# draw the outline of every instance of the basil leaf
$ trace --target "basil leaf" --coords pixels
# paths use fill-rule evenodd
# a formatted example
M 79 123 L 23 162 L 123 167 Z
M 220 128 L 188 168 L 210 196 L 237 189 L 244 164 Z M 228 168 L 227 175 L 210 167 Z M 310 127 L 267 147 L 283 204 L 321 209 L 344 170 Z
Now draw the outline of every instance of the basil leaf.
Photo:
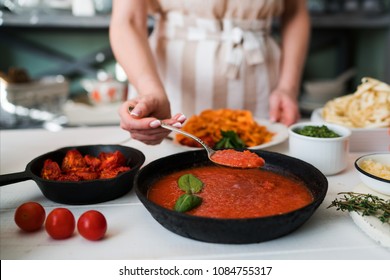
M 178 182 L 179 188 L 189 194 L 197 193 L 200 192 L 203 187 L 203 182 L 200 180 L 195 176 L 191 174 L 184 174 L 186 175 L 182 175 L 178 180 Z
M 228 148 L 227 146 L 229 145 L 228 140 L 227 138 L 223 138 L 217 142 L 214 147 L 216 149 L 221 149 Z
M 178 212 L 185 212 L 197 207 L 198 206 L 201 204 L 202 200 L 202 198 L 198 196 L 190 194 L 182 194 L 176 202 L 175 207 L 174 205 L 174 210 Z
M 245 148 L 246 145 L 245 145 L 244 141 L 240 138 L 236 132 L 231 130 L 227 131 L 225 131 L 221 130 L 221 134 L 222 136 L 221 140 L 218 141 L 215 146 L 216 149 L 220 149 L 233 148 L 233 149 L 238 148 Z

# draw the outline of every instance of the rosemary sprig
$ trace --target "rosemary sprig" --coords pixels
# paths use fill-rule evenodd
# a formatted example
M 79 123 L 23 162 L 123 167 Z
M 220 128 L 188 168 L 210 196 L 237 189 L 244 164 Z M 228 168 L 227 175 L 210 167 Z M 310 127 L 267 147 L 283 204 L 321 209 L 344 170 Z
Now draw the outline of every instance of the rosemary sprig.
M 390 200 L 385 200 L 371 194 L 366 194 L 351 192 L 341 192 L 337 195 L 343 195 L 343 197 L 338 199 L 337 198 L 326 208 L 336 207 L 336 210 L 347 211 L 349 212 L 354 211 L 363 216 L 373 216 L 378 218 L 382 223 L 386 223 L 390 224 Z

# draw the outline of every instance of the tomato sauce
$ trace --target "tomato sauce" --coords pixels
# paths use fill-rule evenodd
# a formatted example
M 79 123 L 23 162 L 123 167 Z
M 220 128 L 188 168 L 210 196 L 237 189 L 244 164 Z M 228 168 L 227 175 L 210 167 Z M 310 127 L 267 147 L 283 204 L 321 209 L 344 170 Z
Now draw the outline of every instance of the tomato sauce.
M 200 206 L 185 213 L 192 215 L 217 218 L 252 218 L 276 215 L 289 212 L 300 208 L 310 204 L 313 200 L 312 195 L 303 182 L 277 174 L 273 172 L 262 169 L 234 169 L 217 166 L 204 166 L 175 172 L 162 178 L 149 188 L 148 199 L 165 208 L 173 209 L 176 202 L 180 195 L 184 193 L 178 186 L 177 180 L 184 174 L 192 174 L 201 180 L 205 184 L 201 192 L 197 193 L 203 200 Z
M 210 157 L 214 162 L 223 165 L 239 168 L 255 168 L 263 166 L 265 163 L 264 159 L 259 156 L 255 153 L 251 152 L 247 150 L 243 151 L 238 151 L 231 149 L 226 149 L 224 150 L 218 150 Z

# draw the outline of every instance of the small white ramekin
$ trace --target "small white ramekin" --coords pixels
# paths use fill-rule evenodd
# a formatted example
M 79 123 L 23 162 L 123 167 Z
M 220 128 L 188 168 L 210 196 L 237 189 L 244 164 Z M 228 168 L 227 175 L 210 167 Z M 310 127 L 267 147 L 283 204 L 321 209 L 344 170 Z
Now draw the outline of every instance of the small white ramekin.
M 348 165 L 349 143 L 351 132 L 349 128 L 343 126 L 332 124 L 316 122 L 300 122 L 289 127 L 289 152 L 292 157 L 298 158 L 311 164 L 321 171 L 325 175 L 333 175 L 338 173 L 345 169 Z M 340 135 L 340 137 L 332 138 L 320 138 L 301 135 L 295 132 L 295 130 L 307 126 L 321 126 L 325 125 L 330 129 Z

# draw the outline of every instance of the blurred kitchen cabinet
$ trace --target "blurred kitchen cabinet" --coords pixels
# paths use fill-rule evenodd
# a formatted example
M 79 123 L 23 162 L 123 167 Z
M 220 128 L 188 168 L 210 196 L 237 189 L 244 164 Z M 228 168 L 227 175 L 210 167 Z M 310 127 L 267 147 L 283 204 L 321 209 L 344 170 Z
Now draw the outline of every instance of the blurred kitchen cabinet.
M 322 48 L 333 45 L 337 51 L 334 65 L 335 69 L 335 76 L 350 68 L 355 68 L 359 71 L 356 76 L 359 80 L 363 75 L 376 77 L 390 84 L 390 12 L 371 15 L 367 15 L 359 13 L 353 13 L 315 14 L 311 15 L 312 27 L 311 47 L 309 55 Z
M 19 49 L 48 61 L 55 66 L 45 71 L 32 74 L 37 77 L 60 74 L 67 76 L 71 76 L 76 74 L 95 75 L 97 70 L 95 65 L 102 63 L 113 58 L 112 53 L 108 43 L 98 49 L 92 48 L 94 50 L 84 54 L 80 57 L 73 57 L 66 51 L 56 49 L 50 46 L 49 39 L 38 42 L 30 37 L 51 33 L 65 37 L 70 37 L 76 33 L 83 34 L 83 36 L 92 36 L 97 34 L 107 36 L 107 27 L 109 24 L 109 16 L 97 15 L 93 17 L 75 17 L 70 14 L 63 14 L 59 15 L 55 14 L 49 14 L 39 15 L 35 14 L 27 15 L 19 15 L 3 12 L 0 17 L 0 31 L 1 43 L 6 45 L 8 49 Z
M 0 11 L 0 49 L 2 56 L 0 63 L 0 70 L 7 72 L 7 67 L 14 66 L 27 69 L 33 78 L 38 78 L 49 75 L 63 75 L 71 80 L 85 77 L 96 78 L 97 73 L 108 64 L 113 69 L 114 57 L 110 47 L 108 32 L 108 28 L 110 20 L 110 15 L 104 14 L 97 14 L 93 16 L 74 16 L 70 13 L 52 14 L 43 13 L 17 14 Z M 148 25 L 152 28 L 151 20 Z M 70 91 L 79 91 L 77 88 Z
M 61 74 L 69 78 L 81 76 L 96 76 L 96 72 L 106 63 L 112 63 L 114 59 L 108 39 L 108 28 L 111 16 L 98 14 L 92 17 L 75 17 L 70 14 L 39 14 L 21 15 L 0 11 L 0 49 L 2 56 L 0 63 L 0 70 L 6 71 L 9 66 L 27 67 L 33 78 L 49 75 Z M 311 18 L 312 22 L 312 36 L 310 54 L 327 45 L 333 44 L 337 46 L 337 58 L 334 65 L 336 74 L 340 73 L 351 66 L 357 68 L 363 75 L 371 75 L 390 83 L 390 13 L 383 13 L 373 16 L 364 16 L 351 13 L 313 13 Z M 149 32 L 153 27 L 153 22 L 150 18 L 149 25 Z M 316 65 L 316 69 L 323 69 L 323 65 Z M 20 55 L 14 55 L 18 51 Z

